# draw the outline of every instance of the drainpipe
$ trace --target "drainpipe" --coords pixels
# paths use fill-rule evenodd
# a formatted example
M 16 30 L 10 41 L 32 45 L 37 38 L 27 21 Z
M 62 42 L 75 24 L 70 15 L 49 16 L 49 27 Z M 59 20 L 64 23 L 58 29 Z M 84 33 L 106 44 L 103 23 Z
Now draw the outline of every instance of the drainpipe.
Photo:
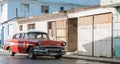
M 118 20 L 120 11 L 120 6 L 116 6 L 118 7 L 115 7 L 117 11 L 117 21 L 120 21 Z
M 16 7 L 16 19 L 18 19 L 18 9 Z

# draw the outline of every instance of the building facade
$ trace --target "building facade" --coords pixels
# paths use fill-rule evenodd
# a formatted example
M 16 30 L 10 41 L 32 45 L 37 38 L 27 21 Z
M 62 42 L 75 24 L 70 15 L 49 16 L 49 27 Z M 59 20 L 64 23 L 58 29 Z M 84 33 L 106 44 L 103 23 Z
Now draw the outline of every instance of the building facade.
M 21 30 L 21 26 L 22 26 L 22 30 L 28 30 L 28 25 L 31 25 L 28 23 L 32 23 L 31 24 L 36 27 L 33 29 L 41 30 L 47 32 L 48 32 L 49 36 L 53 36 L 55 40 L 63 40 L 67 42 L 67 50 L 70 52 L 75 52 L 74 54 L 78 55 L 87 56 L 99 57 L 114 58 L 120 58 L 120 54 L 119 50 L 120 40 L 119 36 L 120 34 L 119 32 L 120 28 L 120 24 L 118 20 L 119 19 L 118 16 L 119 12 L 113 7 L 106 7 L 94 6 L 92 7 L 87 7 L 78 9 L 70 10 L 69 10 L 61 15 L 61 13 L 59 14 L 51 15 L 47 15 L 44 17 L 45 16 L 35 17 L 30 19 L 30 18 L 19 20 L 17 20 L 19 27 L 18 29 Z
M 23 18 L 27 17 L 36 16 L 43 14 L 54 13 L 62 12 L 62 11 L 71 9 L 79 7 L 84 7 L 81 5 L 82 6 L 78 5 L 77 5 L 73 3 L 74 4 L 69 4 L 69 1 L 68 3 L 60 2 L 59 3 L 55 2 L 40 1 L 36 0 L 0 0 L 0 19 L 1 17 L 0 22 L 2 24 L 1 28 L 1 32 L 2 38 L 1 36 L 2 45 L 4 45 L 4 41 L 13 35 L 16 31 L 15 31 L 17 28 L 15 24 L 18 24 L 13 22 L 10 20 L 18 18 Z M 12 32 L 8 30 L 12 30 L 13 28 L 13 31 Z M 10 35 L 8 34 L 13 33 Z M 12 22 L 8 22 L 10 21 Z
M 36 16 L 42 14 L 56 12 L 60 11 L 67 10 L 78 7 L 80 7 L 80 5 L 71 4 L 67 3 L 66 4 L 58 3 L 53 3 L 55 2 L 51 3 L 43 2 L 35 0 L 1 0 L 0 3 L 1 6 L 0 7 L 1 8 L 0 13 L 1 15 L 0 16 L 2 19 L 0 21 L 2 22 L 3 20 L 3 22 L 16 17 L 16 16 L 21 17 L 25 17 Z
M 54 14 L 50 14 L 42 15 L 37 17 L 27 18 L 15 20 L 18 22 L 19 29 L 18 27 L 19 32 L 20 31 L 26 31 L 30 29 L 33 29 L 46 32 L 47 33 L 48 33 L 50 39 L 60 41 L 65 41 L 67 44 L 67 48 L 66 46 L 67 51 L 72 52 L 77 50 L 77 18 L 72 18 L 68 19 L 68 17 L 66 13 L 56 13 Z

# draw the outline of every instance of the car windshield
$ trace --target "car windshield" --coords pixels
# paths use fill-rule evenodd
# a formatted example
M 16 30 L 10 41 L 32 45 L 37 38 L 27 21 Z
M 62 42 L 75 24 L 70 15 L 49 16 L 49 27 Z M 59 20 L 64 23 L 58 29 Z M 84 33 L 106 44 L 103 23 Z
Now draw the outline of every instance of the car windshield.
M 28 38 L 35 38 L 44 39 L 48 39 L 48 35 L 46 33 L 34 32 L 29 32 L 28 34 Z

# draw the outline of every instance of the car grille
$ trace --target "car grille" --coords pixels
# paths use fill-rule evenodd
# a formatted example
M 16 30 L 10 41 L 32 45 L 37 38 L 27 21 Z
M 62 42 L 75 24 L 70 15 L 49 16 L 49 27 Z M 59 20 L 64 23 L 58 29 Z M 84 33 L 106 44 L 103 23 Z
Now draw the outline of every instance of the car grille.
M 60 49 L 56 49 L 52 48 L 54 49 L 50 48 L 52 49 L 48 49 L 47 48 L 48 52 L 56 52 L 60 51 Z
M 39 47 L 39 49 L 46 50 L 50 53 L 56 53 L 60 52 L 62 48 L 58 47 Z

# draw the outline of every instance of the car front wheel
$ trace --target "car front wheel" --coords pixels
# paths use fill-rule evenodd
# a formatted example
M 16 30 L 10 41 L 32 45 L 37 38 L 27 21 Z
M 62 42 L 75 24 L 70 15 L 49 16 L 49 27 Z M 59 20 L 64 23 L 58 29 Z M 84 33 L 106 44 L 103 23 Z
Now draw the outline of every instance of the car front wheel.
M 15 55 L 14 51 L 13 53 L 11 48 L 9 48 L 9 52 L 10 56 L 14 56 Z
M 30 47 L 28 55 L 29 59 L 35 59 L 36 57 L 34 54 L 33 49 L 34 48 Z
M 59 55 L 55 56 L 55 59 L 59 59 L 63 56 L 62 55 Z

